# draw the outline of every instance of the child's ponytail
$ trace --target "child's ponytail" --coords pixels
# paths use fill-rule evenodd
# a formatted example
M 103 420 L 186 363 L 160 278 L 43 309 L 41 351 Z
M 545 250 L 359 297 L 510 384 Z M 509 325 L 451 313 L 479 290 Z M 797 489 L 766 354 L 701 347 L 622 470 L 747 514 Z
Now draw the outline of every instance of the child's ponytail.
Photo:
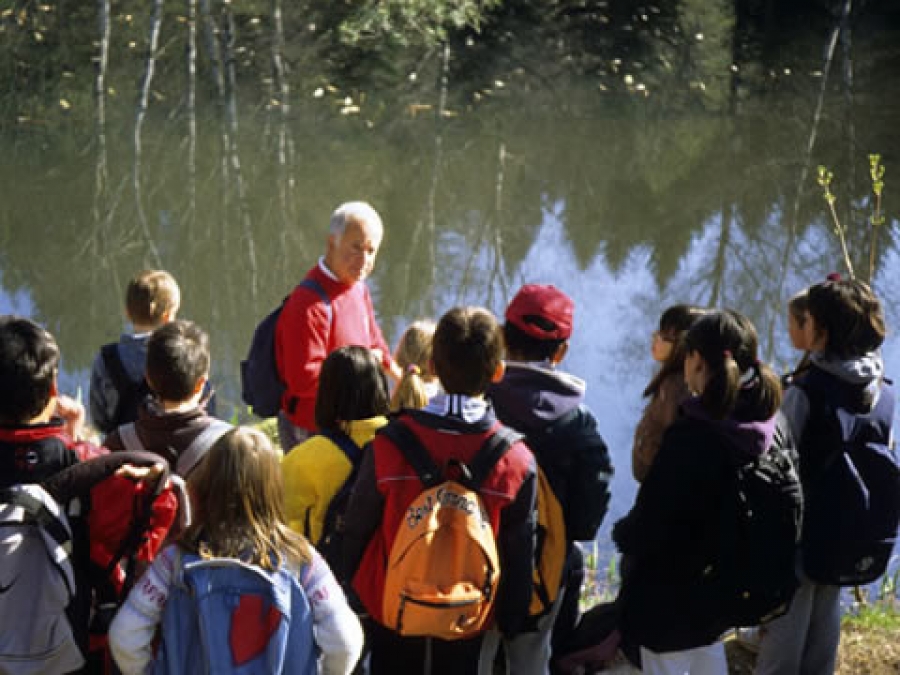
M 404 409 L 416 409 L 424 407 L 428 403 L 429 397 L 425 381 L 420 368 L 414 364 L 409 364 L 403 371 L 402 376 L 395 389 L 391 398 L 391 412 L 398 412 Z
M 420 319 L 410 324 L 401 337 L 394 355 L 395 360 L 402 369 L 402 375 L 393 392 L 390 403 L 391 412 L 398 412 L 403 409 L 416 409 L 424 407 L 428 403 L 429 395 L 426 381 L 432 358 L 432 346 L 435 324 L 432 320 Z
M 691 329 L 685 339 L 687 351 L 699 353 L 710 372 L 699 400 L 704 409 L 713 419 L 723 419 L 734 416 L 744 420 L 762 420 L 771 418 L 777 411 L 781 401 L 781 387 L 779 378 L 767 365 L 760 363 L 757 357 L 758 341 L 756 331 L 751 322 L 744 316 L 731 310 L 712 312 L 700 318 Z
M 700 398 L 701 403 L 713 419 L 722 419 L 728 416 L 735 406 L 739 392 L 741 373 L 739 365 L 729 350 L 723 349 L 719 354 L 713 353 L 707 356 L 700 352 L 710 371 L 710 374 Z

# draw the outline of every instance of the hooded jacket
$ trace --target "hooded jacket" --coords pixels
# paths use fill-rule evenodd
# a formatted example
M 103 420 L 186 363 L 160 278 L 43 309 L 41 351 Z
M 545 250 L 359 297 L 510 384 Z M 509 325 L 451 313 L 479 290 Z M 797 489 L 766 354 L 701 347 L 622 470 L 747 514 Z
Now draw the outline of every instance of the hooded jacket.
M 659 452 L 638 492 L 634 506 L 629 513 L 614 526 L 613 538 L 622 554 L 628 557 L 630 564 L 619 595 L 622 614 L 622 630 L 628 640 L 657 652 L 683 650 L 711 644 L 725 628 L 719 616 L 715 582 L 710 575 L 718 562 L 721 533 L 721 512 L 727 507 L 734 463 L 737 458 L 758 456 L 770 448 L 775 432 L 775 418 L 759 421 L 741 421 L 739 406 L 734 417 L 720 421 L 709 418 L 694 398 L 682 405 L 682 416 L 665 432 Z
M 503 380 L 489 387 L 488 394 L 499 420 L 524 435 L 540 466 L 546 475 L 562 508 L 566 523 L 566 541 L 593 540 L 606 512 L 609 500 L 609 485 L 613 472 L 607 446 L 597 429 L 597 420 L 584 404 L 586 383 L 579 378 L 543 363 L 508 361 Z
M 874 410 L 879 400 L 884 374 L 884 363 L 879 353 L 871 353 L 849 359 L 841 359 L 827 353 L 815 353 L 811 356 L 809 368 L 797 377 L 785 392 L 781 410 L 789 422 L 793 435 L 799 442 L 801 479 L 806 480 L 817 471 L 826 454 L 822 447 L 823 440 L 815 438 L 817 429 L 807 428 L 812 415 L 817 415 L 823 411 L 812 409 L 811 405 L 817 405 L 822 398 L 819 394 L 836 397 L 851 412 L 864 415 Z M 883 438 L 886 444 L 890 444 L 890 438 Z
M 894 391 L 883 375 L 883 363 L 877 352 L 849 359 L 841 359 L 822 353 L 813 355 L 809 369 L 796 378 L 785 397 L 785 407 L 799 441 L 800 475 L 806 500 L 801 545 L 803 572 L 816 583 L 845 586 L 863 584 L 881 575 L 888 564 L 900 517 L 898 490 L 900 483 L 896 456 L 892 448 L 892 428 L 894 413 Z

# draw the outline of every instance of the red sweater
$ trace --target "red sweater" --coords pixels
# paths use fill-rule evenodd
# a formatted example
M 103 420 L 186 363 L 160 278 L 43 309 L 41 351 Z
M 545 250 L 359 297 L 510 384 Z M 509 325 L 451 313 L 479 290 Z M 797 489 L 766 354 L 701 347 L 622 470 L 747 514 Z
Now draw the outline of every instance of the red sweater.
M 329 277 L 317 264 L 308 272 L 307 277 L 316 281 L 331 299 L 331 321 L 328 309 L 314 290 L 299 286 L 294 290 L 285 305 L 277 324 L 275 345 L 278 368 L 286 387 L 282 407 L 294 425 L 310 430 L 315 430 L 314 410 L 320 370 L 323 362 L 329 353 L 343 346 L 355 345 L 382 350 L 382 363 L 389 366 L 391 359 L 390 352 L 375 318 L 371 297 L 364 282 L 346 285 Z

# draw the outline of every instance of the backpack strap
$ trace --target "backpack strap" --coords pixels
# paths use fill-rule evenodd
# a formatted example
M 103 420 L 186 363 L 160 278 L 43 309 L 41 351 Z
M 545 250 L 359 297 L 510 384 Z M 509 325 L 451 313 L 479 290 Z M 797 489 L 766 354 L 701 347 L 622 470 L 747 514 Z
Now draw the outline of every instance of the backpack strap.
M 328 326 L 330 331 L 333 319 L 333 312 L 331 304 L 331 298 L 319 282 L 311 278 L 304 278 L 297 286 L 311 290 L 318 295 L 326 310 Z M 287 411 L 289 415 L 293 415 L 296 409 L 298 398 L 294 396 L 290 396 L 287 405 Z M 287 296 L 282 303 L 282 309 L 291 296 Z M 283 376 L 278 376 L 283 379 Z
M 232 424 L 213 418 L 211 422 L 191 443 L 179 456 L 176 463 L 176 473 L 184 477 L 188 475 L 208 450 L 216 441 L 233 428 Z
M 469 469 L 471 476 L 468 482 L 471 489 L 478 490 L 491 472 L 497 463 L 514 443 L 523 437 L 508 427 L 501 426 L 490 436 L 486 440 L 474 458 L 469 464 Z
M 118 432 L 121 439 L 126 450 L 133 452 L 142 452 L 146 450 L 137 433 L 135 425 L 133 422 L 121 426 L 118 428 Z
M 60 573 L 66 584 L 69 596 L 74 596 L 76 591 L 75 580 L 71 562 L 73 547 L 72 535 L 61 510 L 57 514 L 51 509 L 51 505 L 58 509 L 52 497 L 39 485 L 20 485 L 0 490 L 0 503 L 8 504 L 21 509 L 21 517 L 15 519 L 25 523 L 31 522 L 38 526 L 45 543 L 51 561 Z
M 329 328 L 332 322 L 333 314 L 331 304 L 331 298 L 319 282 L 311 278 L 306 278 L 298 285 L 313 291 L 318 295 L 326 309 L 326 311 L 328 318 Z
M 442 482 L 442 472 L 413 431 L 406 425 L 397 419 L 378 430 L 378 434 L 383 434 L 391 440 L 407 461 L 414 469 L 425 487 L 434 487 Z
M 424 485 L 433 488 L 443 480 L 442 472 L 416 435 L 402 422 L 395 420 L 378 431 L 390 439 L 401 452 L 406 460 L 414 469 Z M 507 427 L 501 426 L 485 440 L 483 444 L 467 467 L 469 475 L 462 482 L 472 489 L 477 491 L 498 462 L 513 443 L 519 440 L 521 436 Z
M 361 449 L 349 435 L 339 430 L 320 430 L 319 435 L 329 439 L 344 453 L 353 468 L 358 466 L 362 457 L 362 453 Z

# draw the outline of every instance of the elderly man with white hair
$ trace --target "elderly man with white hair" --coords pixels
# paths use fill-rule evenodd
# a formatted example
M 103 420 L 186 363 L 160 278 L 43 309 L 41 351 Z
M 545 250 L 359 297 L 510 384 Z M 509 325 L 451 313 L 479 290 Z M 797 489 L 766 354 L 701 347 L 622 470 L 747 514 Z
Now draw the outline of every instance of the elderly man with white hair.
M 286 452 L 315 432 L 315 403 L 321 365 L 329 353 L 343 346 L 356 345 L 367 347 L 376 352 L 386 372 L 397 380 L 401 371 L 394 361 L 375 318 L 372 301 L 365 279 L 371 273 L 383 235 L 383 226 L 380 216 L 371 205 L 359 201 L 345 203 L 338 207 L 331 217 L 325 253 L 287 300 L 276 327 L 276 357 L 280 375 L 286 386 L 278 419 L 278 427 L 282 446 Z

